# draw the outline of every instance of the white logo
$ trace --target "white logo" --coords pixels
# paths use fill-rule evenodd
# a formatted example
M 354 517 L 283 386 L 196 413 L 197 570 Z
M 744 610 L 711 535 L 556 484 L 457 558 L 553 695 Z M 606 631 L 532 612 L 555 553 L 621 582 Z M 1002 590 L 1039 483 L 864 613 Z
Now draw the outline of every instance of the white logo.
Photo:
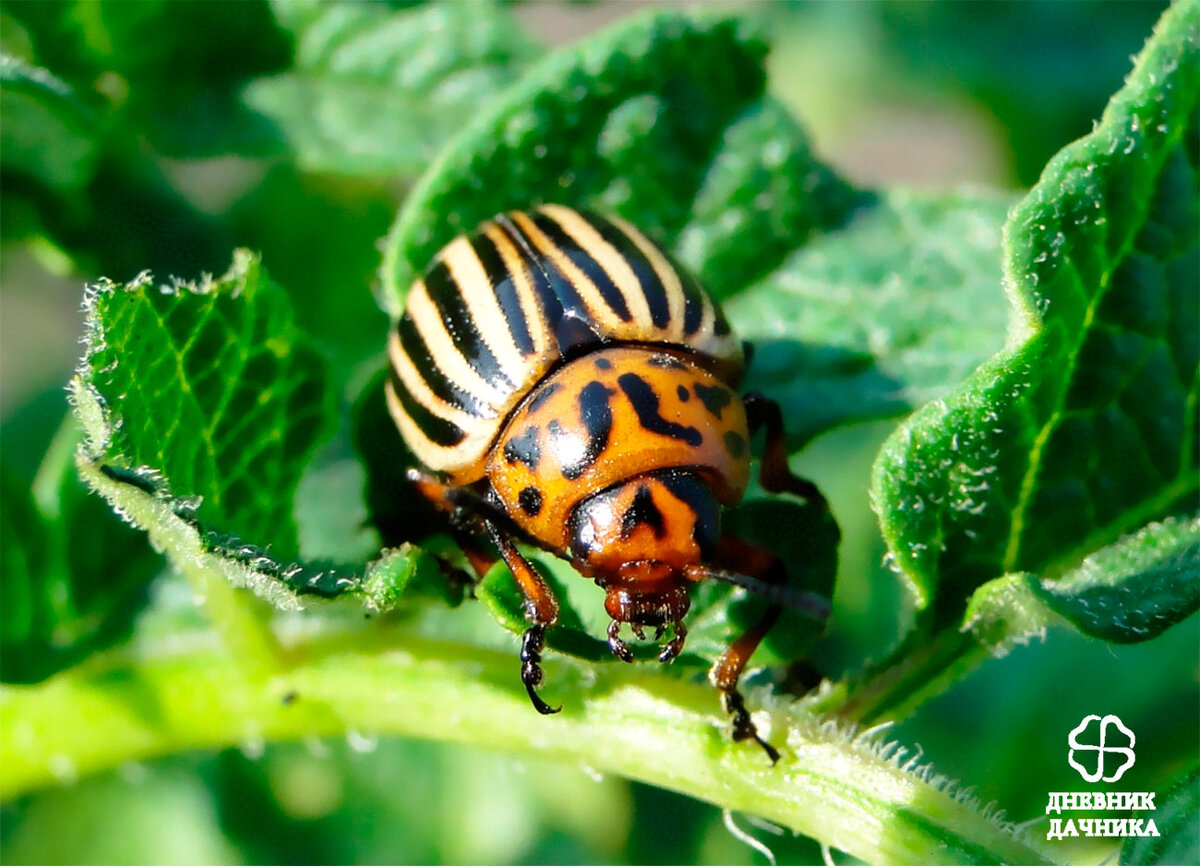
M 1102 717 L 1093 714 L 1085 717 L 1077 727 L 1070 732 L 1068 739 L 1069 747 L 1068 762 L 1082 777 L 1086 782 L 1093 783 L 1099 780 L 1106 782 L 1116 782 L 1135 762 L 1134 748 L 1136 741 L 1135 734 L 1115 715 L 1109 714 Z M 1098 744 L 1082 743 L 1078 740 L 1079 735 L 1092 728 L 1094 722 L 1099 722 Z M 1109 775 L 1105 775 L 1106 755 L 1123 757 L 1123 762 Z M 1094 771 L 1090 771 L 1085 764 L 1094 762 Z M 1095 759 L 1088 758 L 1083 753 L 1095 753 Z M 1088 734 L 1087 739 L 1094 740 L 1096 734 Z M 1077 755 L 1084 759 L 1084 764 L 1077 760 Z M 1117 732 L 1110 732 L 1114 726 Z

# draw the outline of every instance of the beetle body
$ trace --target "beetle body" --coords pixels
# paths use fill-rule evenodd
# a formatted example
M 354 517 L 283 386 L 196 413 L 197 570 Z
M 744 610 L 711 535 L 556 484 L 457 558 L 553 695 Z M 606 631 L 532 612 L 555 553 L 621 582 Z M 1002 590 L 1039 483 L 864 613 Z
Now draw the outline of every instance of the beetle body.
M 565 557 L 606 591 L 610 646 L 619 658 L 632 660 L 618 630 L 627 622 L 640 639 L 646 626 L 673 633 L 659 657 L 669 661 L 683 646 L 690 584 L 707 577 L 726 578 L 728 568 L 773 584 L 783 580 L 782 563 L 720 532 L 720 508 L 740 502 L 749 480 L 751 428 L 767 425 L 768 451 L 763 470 L 764 485 L 820 500 L 814 488 L 787 471 L 778 408 L 759 397 L 739 398 L 734 390 L 744 368 L 743 351 L 716 303 L 639 231 L 623 222 L 549 204 L 535 211 L 503 214 L 449 244 L 412 289 L 404 313 L 390 334 L 388 406 L 411 452 L 434 474 L 414 474 L 421 492 L 458 517 L 459 536 L 479 571 L 489 562 L 474 536 L 487 534 L 512 569 L 526 596 L 529 627 L 524 644 L 522 678 L 537 709 L 552 712 L 536 694 L 543 630 L 557 620 L 557 604 L 546 584 L 512 543 L 520 539 Z M 775 751 L 756 735 L 735 684 L 762 634 L 749 633 L 715 665 L 712 677 L 734 719 L 734 738 L 754 737 L 775 758 Z

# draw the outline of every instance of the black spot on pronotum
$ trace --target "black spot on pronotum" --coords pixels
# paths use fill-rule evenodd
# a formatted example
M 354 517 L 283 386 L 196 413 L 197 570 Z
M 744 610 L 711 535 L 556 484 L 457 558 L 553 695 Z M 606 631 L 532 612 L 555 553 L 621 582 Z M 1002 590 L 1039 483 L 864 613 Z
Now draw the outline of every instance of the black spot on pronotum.
M 291 706 L 298 700 L 299 694 L 294 690 L 289 690 L 282 695 L 280 699 L 283 706 Z
M 530 401 L 528 407 L 529 411 L 537 411 L 551 396 L 563 387 L 558 383 L 552 382 L 542 387 L 534 397 Z
M 720 418 L 724 408 L 732 402 L 733 396 L 727 389 L 717 386 L 707 386 L 696 382 L 693 389 L 708 411 L 716 417 Z
M 534 426 L 528 426 L 521 433 L 512 437 L 505 443 L 503 452 L 506 460 L 509 464 L 520 462 L 525 464 L 530 470 L 535 470 L 540 459 L 539 430 Z
M 658 396 L 646 381 L 635 373 L 624 373 L 618 379 L 619 385 L 630 401 L 642 427 L 651 432 L 681 440 L 692 446 L 699 446 L 703 440 L 702 434 L 695 427 L 685 426 L 662 417 L 659 411 L 660 400 Z
M 541 491 L 534 487 L 530 486 L 522 489 L 518 494 L 518 504 L 525 513 L 530 516 L 537 516 L 542 509 L 543 501 Z
M 612 363 L 608 358 L 595 358 L 595 366 L 601 370 L 608 370 L 612 368 Z
M 630 507 L 623 513 L 620 533 L 622 539 L 628 539 L 640 524 L 645 524 L 651 528 L 656 538 L 663 537 L 665 527 L 663 514 L 655 504 L 649 486 L 641 485 L 637 489 Z
M 613 419 L 609 399 L 614 392 L 598 381 L 591 381 L 579 392 L 578 403 L 580 414 L 580 421 L 587 433 L 587 440 L 583 453 L 575 460 L 562 466 L 562 475 L 569 480 L 577 479 L 592 465 L 607 446 L 612 427 Z
M 690 399 L 690 391 L 683 385 L 679 385 L 677 388 L 677 393 L 678 399 L 682 402 L 688 402 Z
M 736 459 L 740 459 L 746 452 L 746 443 L 744 437 L 734 431 L 727 431 L 724 435 L 723 440 L 726 449 L 731 456 Z

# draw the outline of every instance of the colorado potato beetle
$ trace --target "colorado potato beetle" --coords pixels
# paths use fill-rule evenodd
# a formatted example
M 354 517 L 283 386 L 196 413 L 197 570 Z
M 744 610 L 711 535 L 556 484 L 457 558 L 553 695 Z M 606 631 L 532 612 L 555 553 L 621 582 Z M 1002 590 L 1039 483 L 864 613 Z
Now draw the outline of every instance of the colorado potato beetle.
M 545 630 L 557 622 L 559 602 L 515 544 L 523 541 L 565 558 L 606 592 L 609 646 L 618 659 L 633 661 L 620 629 L 626 623 L 640 640 L 651 626 L 656 641 L 671 633 L 658 658 L 670 662 L 684 647 L 690 585 L 714 578 L 760 591 L 773 602 L 758 622 L 731 644 L 709 672 L 738 740 L 754 738 L 775 761 L 778 752 L 757 733 L 737 684 L 754 651 L 788 602 L 823 620 L 829 614 L 826 600 L 786 588 L 782 560 L 764 548 L 720 531 L 720 511 L 741 501 L 750 478 L 750 438 L 761 428 L 767 436 L 759 476 L 767 491 L 793 493 L 824 509 L 825 502 L 814 485 L 793 475 L 787 466 L 781 411 L 760 394 L 736 395 L 746 356 L 717 303 L 657 246 L 626 221 L 549 204 L 529 212 L 504 213 L 449 243 L 415 284 L 389 337 L 388 407 L 409 449 L 424 466 L 408 474 L 421 493 L 447 512 L 465 553 L 480 577 L 496 559 L 484 546 L 489 539 L 523 590 L 528 624 L 521 647 L 521 679 L 534 706 L 542 714 L 558 712 L 538 695 Z

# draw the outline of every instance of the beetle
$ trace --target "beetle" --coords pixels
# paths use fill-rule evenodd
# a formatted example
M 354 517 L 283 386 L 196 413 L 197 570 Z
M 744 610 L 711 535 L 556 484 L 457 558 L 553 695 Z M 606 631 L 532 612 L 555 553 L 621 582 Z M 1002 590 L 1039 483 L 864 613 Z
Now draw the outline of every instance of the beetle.
M 662 663 L 674 659 L 684 646 L 691 585 L 712 578 L 764 593 L 772 602 L 759 621 L 734 641 L 709 671 L 737 740 L 754 739 L 775 762 L 779 752 L 758 734 L 737 684 L 752 654 L 789 602 L 822 622 L 830 612 L 825 598 L 786 588 L 784 563 L 767 549 L 720 531 L 720 509 L 740 502 L 750 479 L 750 437 L 766 430 L 759 480 L 768 491 L 792 493 L 823 509 L 828 507 L 815 485 L 792 474 L 787 464 L 779 405 L 754 392 L 740 399 L 735 390 L 745 369 L 747 350 L 732 332 L 718 304 L 642 232 L 623 220 L 550 204 L 501 214 L 447 244 L 407 295 L 405 310 L 389 332 L 386 402 L 403 439 L 422 467 L 408 471 L 419 492 L 451 515 L 451 527 L 479 576 L 496 560 L 483 543 L 488 538 L 523 590 L 528 626 L 521 643 L 521 679 L 534 707 L 542 714 L 558 713 L 538 695 L 546 629 L 558 621 L 558 603 L 551 589 L 516 546 L 521 541 L 560 556 L 604 590 L 610 651 L 627 663 L 634 658 L 619 632 L 626 623 L 640 641 L 654 627 Z

